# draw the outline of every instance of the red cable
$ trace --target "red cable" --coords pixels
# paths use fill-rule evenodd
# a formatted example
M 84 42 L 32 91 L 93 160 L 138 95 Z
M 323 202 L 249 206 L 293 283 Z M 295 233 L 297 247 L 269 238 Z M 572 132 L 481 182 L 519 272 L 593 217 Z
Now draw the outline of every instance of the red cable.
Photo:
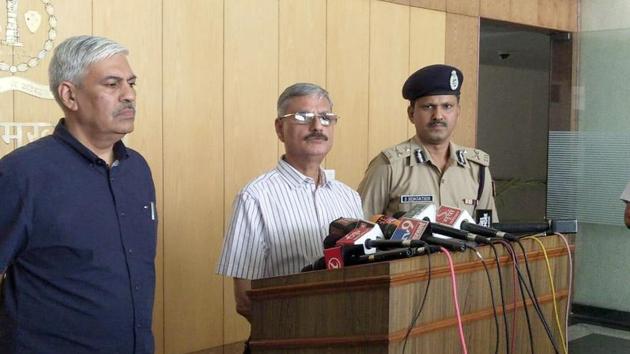
M 467 349 L 466 343 L 463 330 L 463 324 L 460 311 L 457 294 L 458 294 L 456 280 L 455 271 L 452 258 L 448 250 L 447 251 L 444 247 L 440 247 L 440 249 L 447 257 L 451 274 L 452 285 L 453 297 L 455 306 L 455 310 L 458 322 L 458 326 L 460 338 L 460 340 L 462 347 L 462 354 L 468 354 Z

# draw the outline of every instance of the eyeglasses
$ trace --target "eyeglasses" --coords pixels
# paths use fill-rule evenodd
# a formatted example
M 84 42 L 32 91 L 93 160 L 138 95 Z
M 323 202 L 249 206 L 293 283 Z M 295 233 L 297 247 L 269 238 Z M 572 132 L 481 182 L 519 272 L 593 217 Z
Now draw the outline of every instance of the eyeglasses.
M 284 115 L 277 118 L 277 119 L 281 119 L 290 117 L 298 124 L 303 125 L 307 125 L 312 123 L 313 119 L 318 118 L 321 125 L 324 126 L 330 126 L 335 124 L 340 117 L 333 113 L 324 113 L 302 112 L 297 112 Z

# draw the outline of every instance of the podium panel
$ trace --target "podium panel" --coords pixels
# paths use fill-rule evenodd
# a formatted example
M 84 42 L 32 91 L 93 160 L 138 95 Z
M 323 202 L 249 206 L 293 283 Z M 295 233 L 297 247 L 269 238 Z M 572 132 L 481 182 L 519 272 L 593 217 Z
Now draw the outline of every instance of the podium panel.
M 252 328 L 250 344 L 253 353 L 401 353 L 407 332 L 420 305 L 430 279 L 425 305 L 406 341 L 405 353 L 461 353 L 457 319 L 453 300 L 451 275 L 447 257 L 442 252 L 430 255 L 349 267 L 332 271 L 319 271 L 253 281 L 250 296 L 252 300 Z M 468 353 L 493 354 L 497 337 L 488 276 L 479 258 L 471 250 L 461 253 L 452 253 L 460 308 Z M 510 338 L 514 336 L 514 353 L 530 352 L 530 339 L 525 312 L 526 308 L 531 324 L 535 353 L 554 353 L 553 347 L 528 297 L 524 306 L 511 258 L 502 245 L 497 244 Z M 562 345 L 553 310 L 553 296 L 543 250 L 534 240 L 522 240 L 526 253 L 536 296 L 560 351 Z M 569 280 L 568 250 L 559 236 L 547 236 L 540 239 L 545 246 L 555 287 L 555 297 L 561 325 L 564 326 Z M 488 246 L 480 246 L 479 250 L 489 270 L 499 322 L 499 353 L 506 353 L 506 341 L 498 272 L 492 249 Z M 520 248 L 516 247 L 521 273 L 527 278 L 524 257 Z

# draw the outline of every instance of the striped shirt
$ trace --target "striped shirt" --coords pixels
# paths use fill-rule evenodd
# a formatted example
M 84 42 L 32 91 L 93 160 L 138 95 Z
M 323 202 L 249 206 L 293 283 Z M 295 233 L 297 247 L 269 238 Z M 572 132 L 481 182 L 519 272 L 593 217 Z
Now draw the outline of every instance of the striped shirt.
M 317 187 L 313 179 L 302 174 L 285 161 L 281 159 L 276 168 L 257 178 L 244 187 L 235 198 L 232 218 L 225 237 L 223 248 L 217 272 L 225 276 L 247 279 L 256 279 L 298 273 L 306 265 L 310 264 L 323 255 L 323 240 L 327 234 L 330 222 L 340 217 L 363 218 L 359 194 L 341 182 L 325 178 L 323 171 L 320 172 L 324 183 Z

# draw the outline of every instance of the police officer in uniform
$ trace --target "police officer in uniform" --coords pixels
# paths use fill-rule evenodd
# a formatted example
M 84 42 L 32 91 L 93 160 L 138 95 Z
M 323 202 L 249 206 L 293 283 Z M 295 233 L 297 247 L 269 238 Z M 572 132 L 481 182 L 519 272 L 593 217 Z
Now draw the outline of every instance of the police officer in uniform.
M 359 186 L 358 191 L 362 199 L 363 209 L 366 216 L 383 213 L 391 215 L 399 211 L 407 211 L 416 203 L 431 203 L 465 209 L 474 217 L 476 211 L 481 212 L 476 217 L 486 217 L 490 214 L 492 222 L 498 222 L 495 204 L 492 180 L 489 169 L 490 156 L 481 150 L 455 145 L 450 139 L 457 122 L 460 112 L 459 98 L 464 76 L 458 68 L 445 65 L 432 65 L 423 68 L 412 74 L 403 85 L 403 97 L 411 102 L 407 110 L 409 120 L 416 126 L 416 135 L 410 139 L 383 151 L 371 161 Z

